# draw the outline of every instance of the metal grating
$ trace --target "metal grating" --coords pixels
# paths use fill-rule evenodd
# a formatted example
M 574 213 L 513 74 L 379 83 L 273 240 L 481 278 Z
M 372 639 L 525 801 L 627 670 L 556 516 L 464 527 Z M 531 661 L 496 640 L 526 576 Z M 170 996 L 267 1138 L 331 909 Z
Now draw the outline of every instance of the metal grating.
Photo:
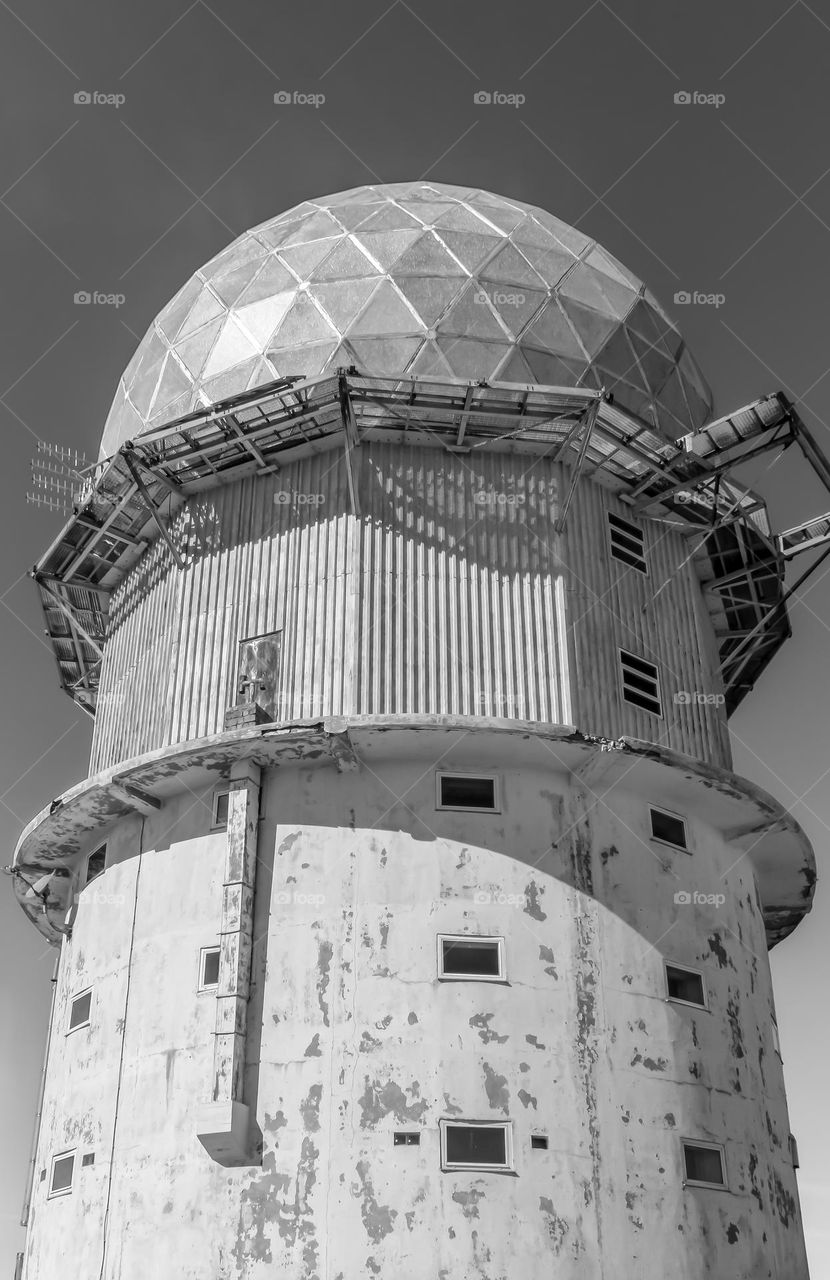
M 171 518 L 188 495 L 254 473 L 269 473 L 285 462 L 324 449 L 343 447 L 348 470 L 351 449 L 360 442 L 377 440 L 436 444 L 454 452 L 504 448 L 571 462 L 573 488 L 582 474 L 613 488 L 635 513 L 668 520 L 702 537 L 708 551 L 711 578 L 731 580 L 710 592 L 731 710 L 789 632 L 783 601 L 782 549 L 771 540 L 763 501 L 726 475 L 732 467 L 765 449 L 787 447 L 803 428 L 783 395 L 769 396 L 674 443 L 595 390 L 428 378 L 366 378 L 350 368 L 313 381 L 283 378 L 146 432 L 96 467 L 84 501 L 33 570 L 64 691 L 94 714 L 99 668 L 108 633 L 107 597 L 151 543 L 161 536 L 175 560 L 183 565 L 188 550 L 171 531 Z M 359 495 L 352 493 L 353 509 L 359 511 Z

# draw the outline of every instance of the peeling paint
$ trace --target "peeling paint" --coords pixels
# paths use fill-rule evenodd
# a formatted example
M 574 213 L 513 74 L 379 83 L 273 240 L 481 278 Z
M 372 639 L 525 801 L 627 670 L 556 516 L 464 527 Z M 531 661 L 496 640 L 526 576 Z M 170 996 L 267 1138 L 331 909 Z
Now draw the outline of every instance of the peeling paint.
M 493 1041 L 499 1044 L 504 1044 L 510 1039 L 508 1035 L 498 1035 L 489 1025 L 495 1015 L 491 1013 L 488 1014 L 478 1014 L 469 1019 L 469 1023 L 470 1027 L 478 1030 L 478 1034 L 483 1043 L 487 1044 Z
M 378 1081 L 370 1082 L 369 1077 L 365 1077 L 365 1090 L 359 1101 L 362 1113 L 362 1124 L 364 1128 L 375 1128 L 384 1117 L 391 1114 L 398 1122 L 419 1121 L 429 1106 L 428 1102 L 419 1096 L 420 1091 L 417 1082 L 413 1082 L 408 1089 L 414 1100 L 408 1101 L 406 1095 L 397 1083 L 389 1081 L 382 1084 Z
M 329 1008 L 326 995 L 330 979 L 330 970 L 333 953 L 332 943 L 327 941 L 319 941 L 318 946 L 318 970 L 320 975 L 317 985 L 318 1002 L 323 1018 L 324 1025 L 329 1027 Z
M 368 1236 L 374 1243 L 378 1243 L 393 1230 L 394 1222 L 398 1215 L 397 1210 L 380 1204 L 375 1197 L 373 1185 L 369 1172 L 368 1162 L 361 1160 L 355 1165 L 360 1182 L 359 1188 L 354 1188 L 354 1194 L 360 1198 L 361 1217 Z
M 558 1255 L 569 1229 L 569 1224 L 564 1218 L 558 1215 L 550 1198 L 541 1196 L 539 1200 L 540 1211 L 545 1215 L 547 1232 L 552 1243 L 554 1254 Z
M 547 915 L 542 909 L 539 901 L 541 894 L 541 888 L 532 880 L 525 888 L 525 904 L 523 909 L 526 914 L 541 922 L 547 919 Z
M 319 1115 L 322 1092 L 322 1084 L 311 1085 L 305 1100 L 299 1105 L 305 1128 L 309 1131 L 316 1131 L 320 1129 Z
M 483 1065 L 485 1081 L 485 1089 L 491 1110 L 501 1109 L 504 1113 L 508 1115 L 509 1105 L 509 1095 L 506 1076 L 498 1075 L 486 1061 Z
M 478 1202 L 484 1198 L 484 1192 L 473 1187 L 469 1191 L 455 1191 L 452 1196 L 452 1200 L 461 1206 L 464 1216 L 468 1221 L 479 1217 Z

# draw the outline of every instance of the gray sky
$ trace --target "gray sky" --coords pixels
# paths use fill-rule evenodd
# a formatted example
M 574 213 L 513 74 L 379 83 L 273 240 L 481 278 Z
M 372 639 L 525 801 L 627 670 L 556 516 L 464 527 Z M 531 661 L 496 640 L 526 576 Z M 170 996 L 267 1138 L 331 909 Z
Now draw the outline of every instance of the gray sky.
M 0 737 L 0 814 L 5 864 L 21 828 L 40 807 L 85 775 L 90 723 L 59 690 L 28 569 L 60 528 L 61 518 L 25 504 L 29 463 L 38 437 L 94 453 L 117 380 L 149 322 L 187 277 L 238 233 L 303 199 L 369 182 L 422 178 L 479 186 L 537 204 L 594 236 L 644 280 L 675 316 L 725 412 L 779 387 L 787 391 L 830 453 L 826 305 L 830 268 L 830 158 L 821 143 L 830 109 L 830 17 L 801 0 L 724 5 L 721 0 L 594 0 L 593 4 L 430 0 L 279 6 L 259 0 L 84 0 L 0 0 L 2 336 L 0 403 L 6 458 L 0 472 L 0 625 L 3 731 Z M 814 841 L 821 875 L 830 828 L 827 653 L 830 616 L 830 570 L 823 568 L 791 609 L 794 635 L 732 721 L 736 767 L 790 806 Z M 814 914 L 772 956 L 791 1116 L 801 1153 L 800 1188 L 813 1276 L 830 1275 L 830 1184 L 825 1157 L 830 1135 L 823 1065 L 830 1049 L 825 1003 L 809 1004 L 827 966 L 825 896 L 820 886 Z M 3 1148 L 0 1160 L 0 1272 L 11 1274 L 43 1045 L 52 959 L 3 886 L 0 895 L 0 1022 L 5 1038 L 0 1067 Z M 829 508 L 830 501 L 793 451 L 771 468 L 766 458 L 744 475 L 767 497 L 777 529 Z M 124 293 L 123 306 L 77 306 L 78 290 Z M 322 106 L 274 106 L 278 90 L 326 95 Z M 475 106 L 479 89 L 526 96 L 521 106 Z M 679 290 L 725 295 L 723 305 L 672 305 Z M 78 91 L 125 95 L 122 105 L 74 104 Z M 678 91 L 725 95 L 722 104 L 675 104 Z

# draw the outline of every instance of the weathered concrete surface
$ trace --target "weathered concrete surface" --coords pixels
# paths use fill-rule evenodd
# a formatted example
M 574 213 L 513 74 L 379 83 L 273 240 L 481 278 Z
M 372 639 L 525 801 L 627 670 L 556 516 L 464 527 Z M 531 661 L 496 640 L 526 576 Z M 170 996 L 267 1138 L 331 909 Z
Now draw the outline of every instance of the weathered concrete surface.
M 66 886 L 49 894 L 46 913 L 37 899 L 26 898 L 28 885 L 50 870 L 76 872 L 86 853 L 107 839 L 110 861 L 117 861 L 134 851 L 139 818 L 116 794 L 127 783 L 160 801 L 184 791 L 198 798 L 204 816 L 211 813 L 211 795 L 205 788 L 251 763 L 263 768 L 334 760 L 339 770 L 352 771 L 380 749 L 383 754 L 435 753 L 436 760 L 450 746 L 476 735 L 476 749 L 487 768 L 499 768 L 508 752 L 515 768 L 535 764 L 542 749 L 553 768 L 574 776 L 589 788 L 611 788 L 636 770 L 636 786 L 676 811 L 695 810 L 704 800 L 709 822 L 736 851 L 752 859 L 762 898 L 769 946 L 787 936 L 811 907 L 815 881 L 815 858 L 807 837 L 794 818 L 767 792 L 731 772 L 647 741 L 584 734 L 571 725 L 554 725 L 498 718 L 437 716 L 409 717 L 395 715 L 334 717 L 322 721 L 272 725 L 225 733 L 155 751 L 101 772 L 70 789 L 28 823 L 18 842 L 13 861 L 27 879 L 14 881 L 20 905 L 49 941 L 60 943 L 66 906 Z M 644 836 L 648 829 L 645 817 L 640 825 Z
M 359 744 L 360 771 L 340 773 L 330 756 L 268 769 L 264 774 L 244 1096 L 262 1136 L 256 1164 L 226 1169 L 211 1160 L 196 1138 L 198 1105 L 210 1089 L 214 1059 L 215 997 L 196 993 L 199 948 L 219 941 L 226 837 L 214 832 L 200 793 L 172 796 L 141 824 L 140 843 L 83 893 L 72 938 L 64 943 L 38 1169 L 67 1146 L 95 1152 L 95 1165 L 77 1171 L 73 1193 L 50 1201 L 36 1179 L 25 1280 L 68 1274 L 115 1280 L 294 1277 L 298 1280 L 357 1280 L 376 1275 L 475 1280 L 556 1279 L 805 1280 L 806 1271 L 780 1060 L 772 1046 L 770 973 L 752 860 L 711 825 L 719 793 L 699 786 L 697 809 L 688 808 L 690 854 L 654 844 L 647 835 L 652 772 L 603 761 L 610 774 L 574 779 L 543 743 L 521 768 L 508 768 L 500 734 L 451 734 L 440 767 L 476 770 L 500 764 L 502 813 L 489 815 L 435 811 L 435 734 L 386 737 L 372 750 Z M 516 1156 L 513 1174 L 440 1171 L 438 1120 L 453 1117 L 510 1120 Z M 437 981 L 436 935 L 490 933 L 505 937 L 507 983 Z M 681 1137 L 724 1143 L 729 1190 L 683 1187 Z M 710 1000 L 706 1011 L 665 1001 L 665 959 L 702 969 Z M 68 1001 L 93 986 L 92 1027 L 65 1036 Z M 393 1131 L 419 1129 L 420 1147 L 393 1147 Z M 548 1135 L 548 1151 L 531 1150 L 532 1133 Z

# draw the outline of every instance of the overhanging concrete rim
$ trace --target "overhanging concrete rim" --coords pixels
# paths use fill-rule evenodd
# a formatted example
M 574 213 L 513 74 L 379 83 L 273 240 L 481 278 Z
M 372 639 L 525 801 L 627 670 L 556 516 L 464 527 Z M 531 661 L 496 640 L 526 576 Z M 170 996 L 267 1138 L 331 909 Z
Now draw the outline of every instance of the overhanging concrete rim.
M 658 804 L 668 782 L 657 786 L 657 779 L 668 770 L 674 791 L 706 786 L 709 796 L 722 797 L 733 816 L 719 825 L 710 812 L 706 818 L 737 848 L 739 857 L 750 856 L 757 870 L 764 907 L 778 913 L 778 925 L 767 919 L 771 944 L 786 936 L 811 907 L 815 877 L 815 858 L 809 839 L 791 813 L 759 786 L 729 771 L 650 742 L 625 737 L 614 742 L 581 733 L 575 726 L 494 718 L 432 715 L 369 715 L 266 724 L 169 745 L 111 767 L 73 786 L 27 823 L 18 840 L 13 862 L 19 869 L 71 866 L 88 842 L 89 832 L 135 810 L 125 798 L 124 784 L 162 800 L 186 789 L 183 774 L 196 772 L 203 787 L 227 773 L 233 761 L 251 757 L 264 767 L 295 763 L 337 763 L 336 749 L 346 734 L 357 754 L 381 740 L 386 758 L 392 741 L 400 736 L 402 748 L 412 734 L 457 732 L 465 739 L 485 734 L 547 748 L 546 757 L 570 775 L 594 757 L 601 763 L 604 790 L 616 779 L 630 778 L 629 790 L 641 790 L 643 768 L 654 775 L 653 802 Z M 15 879 L 18 900 L 27 888 Z

